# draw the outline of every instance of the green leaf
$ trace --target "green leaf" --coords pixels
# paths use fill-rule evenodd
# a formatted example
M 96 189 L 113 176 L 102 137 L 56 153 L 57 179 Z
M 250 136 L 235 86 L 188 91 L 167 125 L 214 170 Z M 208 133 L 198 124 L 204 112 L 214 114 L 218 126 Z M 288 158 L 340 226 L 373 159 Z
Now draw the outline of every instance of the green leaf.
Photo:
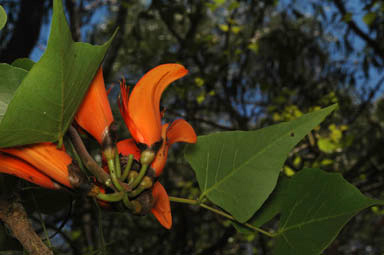
M 28 73 L 15 93 L 13 98 L 0 125 L 0 147 L 7 147 L 49 141 L 61 141 L 64 134 L 72 121 L 92 79 L 100 65 L 104 57 L 113 37 L 106 44 L 97 47 L 86 43 L 73 42 L 64 14 L 62 0 L 54 0 L 53 15 L 47 49 L 40 61 L 36 63 Z
M 0 67 L 0 121 L 4 116 L 4 115 L 13 96 L 13 95 L 20 84 L 26 75 L 27 73 L 26 71 L 20 68 L 9 65 L 1 62 Z
M 315 127 L 329 114 L 337 108 L 336 104 L 321 110 L 310 113 L 290 122 L 282 123 L 254 131 L 238 131 L 224 132 L 203 136 L 199 136 L 196 144 L 187 146 L 186 158 L 194 170 L 202 193 L 201 197 L 206 197 L 214 203 L 230 213 L 240 222 L 246 222 L 261 206 L 275 188 L 279 173 L 289 152 L 308 132 Z
M 7 15 L 3 7 L 0 4 L 0 30 L 4 27 L 7 21 Z
M 332 242 L 345 224 L 356 214 L 360 211 L 375 204 L 383 204 L 383 202 L 366 197 L 355 187 L 346 181 L 340 174 L 334 173 L 327 173 L 319 169 L 304 169 L 293 176 L 289 183 L 284 191 L 285 198 L 282 202 L 281 208 L 282 208 L 279 227 L 276 243 L 272 254 L 279 255 L 318 255 Z
M 290 179 L 284 175 L 280 175 L 278 182 L 275 188 L 272 193 L 262 206 L 252 217 L 247 223 L 255 227 L 260 227 L 269 221 L 274 217 L 281 212 L 281 207 L 284 200 L 286 196 L 285 191 Z M 236 229 L 240 232 L 246 234 L 254 232 L 254 231 L 242 225 L 237 223 L 233 223 Z
M 372 12 L 370 12 L 366 13 L 363 17 L 363 19 L 364 23 L 365 23 L 369 26 L 373 23 L 376 18 L 376 13 Z
M 31 70 L 31 69 L 35 63 L 35 62 L 27 58 L 20 58 L 16 59 L 16 60 L 12 62 L 12 66 L 18 67 L 23 69 L 27 71 Z

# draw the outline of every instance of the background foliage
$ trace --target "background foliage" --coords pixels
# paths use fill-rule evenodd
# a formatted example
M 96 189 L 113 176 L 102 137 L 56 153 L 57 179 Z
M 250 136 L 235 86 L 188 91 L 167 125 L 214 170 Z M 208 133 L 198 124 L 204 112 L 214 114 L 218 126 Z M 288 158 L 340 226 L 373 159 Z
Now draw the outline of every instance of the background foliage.
M 341 108 L 318 129 L 311 132 L 292 152 L 283 169 L 283 173 L 289 176 L 306 167 L 326 169 L 339 172 L 368 196 L 383 199 L 384 184 L 383 175 L 383 136 L 384 104 L 381 96 L 384 77 L 381 73 L 384 63 L 383 32 L 384 1 L 374 0 L 345 1 L 341 0 L 315 1 L 263 1 L 217 0 L 213 1 L 163 0 L 130 1 L 96 0 L 64 0 L 74 40 L 101 44 L 108 40 L 116 27 L 121 27 L 104 62 L 106 81 L 113 87 L 123 74 L 132 85 L 146 71 L 160 63 L 180 62 L 191 71 L 188 76 L 168 89 L 163 102 L 168 120 L 182 116 L 191 123 L 199 135 L 226 130 L 252 130 L 279 122 L 296 118 L 309 111 L 338 102 Z M 274 240 L 255 234 L 240 234 L 225 220 L 211 213 L 193 206 L 173 204 L 174 226 L 171 232 L 163 229 L 150 217 L 140 218 L 126 214 L 100 212 L 89 199 L 76 198 L 67 224 L 52 241 L 61 253 L 83 254 L 87 251 L 102 252 L 106 246 L 111 254 L 182 254 L 271 254 Z M 46 46 L 47 30 L 52 6 L 50 0 L 3 0 L 2 4 L 8 15 L 7 24 L 0 33 L 0 61 L 11 64 L 16 58 L 27 57 L 37 58 Z M 380 254 L 384 249 L 384 210 L 378 206 L 364 211 L 347 224 L 341 233 L 323 254 Z M 172 150 L 162 181 L 171 195 L 199 197 L 198 187 L 191 169 L 183 159 L 183 147 Z M 64 195 L 63 200 L 68 207 L 53 214 L 32 214 L 38 228 L 42 231 L 41 222 L 53 233 L 68 213 L 70 204 Z M 111 101 L 115 102 L 118 90 L 112 88 Z M 277 228 L 275 220 L 267 226 Z M 121 132 L 126 129 L 119 121 Z M 119 116 L 115 105 L 115 116 Z

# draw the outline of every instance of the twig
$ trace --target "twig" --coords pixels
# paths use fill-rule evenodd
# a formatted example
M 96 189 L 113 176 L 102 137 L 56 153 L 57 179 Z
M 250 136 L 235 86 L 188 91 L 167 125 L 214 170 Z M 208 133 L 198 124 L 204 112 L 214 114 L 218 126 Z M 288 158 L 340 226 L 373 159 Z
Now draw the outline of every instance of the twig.
M 275 233 L 271 233 L 260 228 L 250 225 L 252 224 L 238 222 L 233 216 L 225 212 L 207 205 L 197 200 L 188 199 L 175 197 L 169 196 L 170 201 L 175 202 L 189 204 L 193 205 L 197 205 L 217 214 L 237 223 L 243 225 L 248 228 L 258 232 L 272 238 L 276 236 L 276 234 Z
M 17 238 L 27 252 L 31 255 L 53 255 L 53 253 L 43 242 L 34 230 L 22 204 L 18 201 L 20 200 L 17 195 L 17 199 L 4 198 L 4 197 L 0 199 L 0 218 L 9 228 L 12 232 L 16 239 Z
M 111 179 L 110 177 L 97 163 L 89 154 L 83 142 L 75 128 L 71 125 L 68 130 L 71 140 L 85 167 L 96 177 L 99 182 L 106 185 L 107 186 L 111 186 Z
M 372 48 L 379 57 L 384 61 L 384 52 L 382 47 L 381 46 L 379 41 L 376 41 L 372 38 L 366 33 L 352 20 L 351 20 L 347 22 L 348 27 L 351 29 Z M 344 5 L 342 0 L 334 0 L 334 2 L 341 15 L 346 16 L 348 13 L 345 6 Z
M 69 135 L 78 155 L 80 156 L 82 162 L 89 171 L 95 176 L 98 181 L 104 185 L 116 190 L 111 180 L 111 178 L 97 163 L 90 155 L 87 150 L 83 142 L 75 128 L 71 125 L 68 130 Z M 121 182 L 120 183 L 120 184 L 126 192 L 127 191 L 131 191 L 131 187 L 125 183 Z

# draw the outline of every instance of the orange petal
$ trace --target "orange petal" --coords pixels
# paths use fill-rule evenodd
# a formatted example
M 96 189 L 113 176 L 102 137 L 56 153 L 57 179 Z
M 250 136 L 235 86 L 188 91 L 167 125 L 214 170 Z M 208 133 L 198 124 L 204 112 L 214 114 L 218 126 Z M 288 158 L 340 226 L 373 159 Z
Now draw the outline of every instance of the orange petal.
M 127 119 L 127 125 L 132 135 L 136 141 L 151 146 L 160 140 L 161 135 L 160 99 L 164 90 L 170 83 L 186 75 L 188 71 L 181 65 L 176 64 L 163 64 L 165 65 L 160 65 L 152 69 L 141 78 L 132 91 L 128 102 L 127 109 L 129 116 Z
M 128 106 L 129 88 L 126 84 L 124 78 L 120 83 L 120 92 L 121 90 L 118 100 L 118 106 L 121 114 L 126 125 L 130 131 L 131 135 L 138 141 L 140 141 L 144 139 L 137 128 L 134 123 L 131 119 L 128 110 Z
M 165 166 L 167 158 L 168 153 L 169 145 L 166 138 L 166 135 L 169 124 L 167 123 L 162 126 L 161 138 L 162 137 L 163 138 L 163 142 L 161 147 L 160 148 L 157 152 L 154 160 L 151 165 L 151 166 L 155 171 L 155 173 L 156 177 L 160 176 Z
M 127 156 L 130 154 L 131 154 L 135 157 L 133 158 L 139 161 L 141 152 L 140 151 L 137 147 L 135 141 L 132 139 L 124 139 L 126 140 L 119 141 L 117 144 L 117 148 L 119 153 L 125 156 Z
M 33 145 L 8 148 L 1 148 L 0 151 L 2 151 L 9 154 L 24 160 L 54 180 L 68 187 L 72 188 L 70 183 L 69 178 L 68 166 L 72 163 L 72 159 L 65 151 L 57 149 L 55 144 L 51 143 L 42 143 Z
M 173 121 L 169 127 L 167 131 L 167 135 L 168 143 L 171 145 L 177 142 L 196 143 L 197 137 L 195 132 L 191 125 L 186 121 L 183 119 L 178 119 L 174 121 Z
M 84 129 L 89 133 L 101 144 L 105 133 L 113 121 L 113 117 L 104 83 L 102 68 L 100 67 L 90 86 L 86 95 L 75 117 L 76 122 Z
M 21 160 L 4 154 L 0 152 L 0 172 L 3 173 L 13 175 L 28 181 L 42 187 L 50 189 L 57 189 L 61 187 L 54 183 L 49 177 L 42 173 L 32 166 Z
M 170 229 L 172 225 L 172 220 L 170 204 L 169 198 L 167 193 L 163 186 L 158 182 L 156 182 L 153 187 L 152 192 L 153 197 L 155 202 L 154 206 L 151 210 L 151 211 L 161 225 L 168 229 Z

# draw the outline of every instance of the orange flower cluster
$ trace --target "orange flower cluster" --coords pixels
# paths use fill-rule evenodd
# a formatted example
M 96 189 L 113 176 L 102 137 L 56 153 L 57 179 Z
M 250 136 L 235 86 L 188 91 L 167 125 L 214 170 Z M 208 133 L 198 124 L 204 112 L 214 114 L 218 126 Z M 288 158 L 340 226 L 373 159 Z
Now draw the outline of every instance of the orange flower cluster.
M 166 64 L 155 67 L 145 74 L 134 87 L 129 95 L 129 90 L 124 81 L 120 84 L 121 94 L 119 98 L 119 108 L 125 122 L 133 138 L 117 142 L 117 149 L 120 154 L 124 156 L 133 155 L 134 159 L 139 161 L 143 151 L 151 151 L 155 153 L 155 157 L 150 166 L 155 172 L 156 177 L 160 176 L 165 166 L 169 147 L 174 143 L 179 142 L 196 143 L 196 135 L 189 123 L 182 119 L 178 119 L 171 123 L 162 124 L 161 120 L 162 116 L 160 109 L 160 99 L 163 92 L 172 82 L 186 75 L 188 71 L 181 65 L 176 64 Z M 103 145 L 106 134 L 110 133 L 109 127 L 113 121 L 113 118 L 108 101 L 101 69 L 100 69 L 91 86 L 88 93 L 79 110 L 76 117 L 77 123 Z M 172 221 L 170 203 L 167 193 L 162 185 L 157 180 L 152 187 L 152 195 L 154 200 L 154 204 L 151 212 L 163 226 L 169 229 L 172 225 Z
M 113 148 L 117 147 L 118 153 L 123 156 L 132 155 L 137 162 L 143 163 L 143 159 L 147 154 L 152 155 L 149 159 L 149 163 L 154 172 L 155 183 L 150 182 L 153 202 L 151 211 L 160 223 L 168 229 L 172 227 L 172 220 L 169 197 L 163 186 L 157 180 L 164 168 L 167 158 L 169 147 L 174 143 L 179 142 L 196 143 L 196 135 L 189 123 L 182 119 L 178 119 L 170 123 L 162 123 L 161 119 L 163 114 L 160 110 L 160 99 L 163 92 L 172 82 L 186 75 L 188 71 L 180 64 L 164 64 L 154 68 L 144 75 L 130 92 L 124 81 L 120 84 L 121 94 L 118 101 L 121 114 L 133 138 L 120 141 L 115 145 L 111 134 L 111 125 L 114 120 L 108 99 L 101 68 L 97 72 L 83 101 L 75 117 L 77 124 L 95 138 L 103 148 L 104 156 L 110 159 L 115 155 Z M 10 148 L 0 148 L 0 172 L 14 175 L 45 188 L 58 189 L 63 185 L 69 188 L 77 188 L 84 184 L 81 175 L 64 148 L 58 149 L 54 143 L 41 143 L 37 144 Z M 105 193 L 104 187 L 100 187 L 99 192 Z M 108 152 L 112 148 L 112 152 Z

